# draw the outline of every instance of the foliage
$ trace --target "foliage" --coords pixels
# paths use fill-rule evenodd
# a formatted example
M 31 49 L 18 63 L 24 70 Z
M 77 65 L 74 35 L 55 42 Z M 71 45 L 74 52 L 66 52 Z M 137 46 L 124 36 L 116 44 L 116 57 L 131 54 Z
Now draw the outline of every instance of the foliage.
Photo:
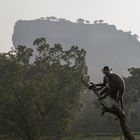
M 99 133 L 115 133 L 113 132 L 118 133 L 120 132 L 120 130 L 116 124 L 113 117 L 111 116 L 105 115 L 104 119 L 103 117 L 102 119 L 101 114 L 99 107 L 100 107 L 98 100 L 97 102 L 93 95 L 86 94 L 84 97 L 84 105 L 85 103 L 84 109 L 81 113 L 81 114 L 78 120 L 77 121 L 76 126 L 79 130 L 80 132 L 84 134 Z M 139 125 L 140 119 L 139 107 L 140 101 L 140 78 L 140 68 L 131 68 L 128 70 L 130 74 L 129 76 L 125 78 L 126 86 L 126 92 L 124 96 L 124 105 L 126 113 L 128 117 L 128 120 L 130 125 L 134 131 L 139 131 L 140 129 Z M 107 104 L 108 99 L 106 99 L 105 101 Z M 104 129 L 105 128 L 107 129 Z
M 36 47 L 35 53 L 31 48 L 27 48 L 24 46 L 19 46 L 15 51 L 11 51 L 5 54 L 0 54 L 0 116 L 0 134 L 10 139 L 27 140 L 37 140 L 44 137 L 50 140 L 60 139 L 62 137 L 68 134 L 74 121 L 75 115 L 79 107 L 80 101 L 80 95 L 84 89 L 84 88 L 81 82 L 81 76 L 87 75 L 87 68 L 85 62 L 85 57 L 86 53 L 83 49 L 79 49 L 77 46 L 73 46 L 68 50 L 64 50 L 60 44 L 55 44 L 53 48 L 47 43 L 45 38 L 38 38 L 33 43 Z
M 131 75 L 127 78 L 126 78 L 127 92 L 126 90 L 127 96 L 125 97 L 126 99 L 126 103 L 130 103 L 128 104 L 133 103 L 134 103 L 138 101 L 138 98 L 140 98 L 140 93 L 139 95 L 140 89 L 140 83 L 139 85 L 140 79 L 140 68 L 132 68 L 128 69 L 128 70 L 130 74 Z

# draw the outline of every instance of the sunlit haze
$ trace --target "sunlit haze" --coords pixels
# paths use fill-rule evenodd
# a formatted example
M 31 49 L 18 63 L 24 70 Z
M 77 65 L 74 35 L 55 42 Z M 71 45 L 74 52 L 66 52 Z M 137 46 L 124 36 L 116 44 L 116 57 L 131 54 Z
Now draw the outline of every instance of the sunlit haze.
M 95 20 L 102 19 L 107 23 L 116 25 L 118 29 L 121 29 L 125 31 L 133 31 L 131 32 L 140 36 L 140 11 L 140 1 L 138 0 L 0 0 L 0 17 L 1 21 L 0 34 L 0 40 L 1 44 L 0 48 L 0 52 L 4 52 L 9 50 L 13 45 L 12 44 L 12 36 L 14 25 L 16 21 L 21 19 L 26 20 L 36 19 L 42 17 L 55 16 L 59 18 L 65 18 L 74 21 L 78 18 L 83 18 L 92 22 Z

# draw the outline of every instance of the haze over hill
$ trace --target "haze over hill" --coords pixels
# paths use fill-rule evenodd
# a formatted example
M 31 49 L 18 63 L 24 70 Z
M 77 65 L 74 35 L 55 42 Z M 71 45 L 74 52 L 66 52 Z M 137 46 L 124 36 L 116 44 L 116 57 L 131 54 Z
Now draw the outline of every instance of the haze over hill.
M 59 43 L 66 47 L 70 47 L 74 45 L 83 48 L 87 51 L 87 61 L 89 72 L 93 80 L 99 81 L 101 77 L 101 69 L 104 65 L 108 65 L 112 67 L 115 72 L 119 73 L 124 76 L 128 75 L 127 69 L 131 67 L 140 67 L 140 43 L 137 39 L 137 35 L 132 35 L 131 32 L 124 32 L 121 30 L 116 29 L 115 25 L 110 25 L 105 23 L 101 20 L 99 21 L 95 21 L 94 24 L 89 23 L 89 21 L 84 22 L 83 20 L 78 20 L 78 24 L 64 19 L 49 18 L 45 19 L 41 19 L 33 20 L 21 20 L 17 21 L 14 28 L 14 32 L 12 37 L 13 41 L 13 45 L 16 47 L 19 45 L 25 45 L 28 47 L 33 47 L 32 43 L 35 39 L 39 37 L 43 37 L 47 38 L 48 43 L 54 45 L 52 44 Z

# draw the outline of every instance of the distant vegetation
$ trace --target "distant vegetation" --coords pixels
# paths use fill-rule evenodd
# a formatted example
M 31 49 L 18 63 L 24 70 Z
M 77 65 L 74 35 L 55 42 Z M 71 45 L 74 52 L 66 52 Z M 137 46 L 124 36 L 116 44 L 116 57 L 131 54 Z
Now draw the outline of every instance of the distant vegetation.
M 56 44 L 52 47 L 47 43 L 45 38 L 38 38 L 32 43 L 36 46 L 36 50 L 23 46 L 19 46 L 16 48 L 5 54 L 0 54 L 0 91 L 1 95 L 0 102 L 0 130 L 1 138 L 8 140 L 12 139 L 16 140 L 39 140 L 44 138 L 50 140 L 73 139 L 77 140 L 80 139 L 104 139 L 111 139 L 116 137 L 111 136 L 107 136 L 109 134 L 121 134 L 119 128 L 114 122 L 114 118 L 111 116 L 101 117 L 100 107 L 98 101 L 95 100 L 94 93 L 93 95 L 87 90 L 85 88 L 81 82 L 81 77 L 86 76 L 88 79 L 87 67 L 85 61 L 86 51 L 76 46 L 72 46 L 70 49 L 64 50 L 60 44 Z M 125 96 L 125 110 L 127 111 L 128 119 L 134 132 L 139 132 L 140 130 L 139 122 L 140 123 L 139 101 L 140 95 L 139 96 L 140 88 L 139 84 L 140 80 L 140 68 L 129 68 L 130 76 L 124 80 L 126 80 L 127 88 L 127 92 Z M 106 135 L 102 137 L 103 133 Z
M 140 102 L 140 66 L 139 62 L 140 58 L 140 45 L 137 35 L 132 35 L 131 31 L 125 32 L 116 29 L 115 25 L 109 25 L 102 20 L 97 20 L 93 21 L 94 25 L 90 21 L 79 18 L 75 23 L 62 18 L 50 17 L 42 18 L 32 21 L 18 21 L 14 27 L 13 42 L 15 48 L 9 52 L 0 54 L 0 121 L 0 138 L 8 140 L 63 140 L 82 140 L 98 139 L 115 140 L 120 139 L 120 130 L 112 116 L 108 115 L 101 117 L 100 106 L 93 93 L 86 89 L 81 82 L 81 77 L 87 77 L 89 80 L 87 65 L 88 66 L 91 77 L 90 79 L 98 78 L 99 74 L 97 73 L 105 63 L 117 68 L 118 72 L 130 73 L 125 78 L 127 89 L 124 99 L 125 105 L 125 110 L 127 114 L 129 123 L 134 132 L 140 132 L 140 114 L 139 110 Z M 61 42 L 63 45 L 53 43 Z M 67 48 L 73 44 L 75 45 L 69 48 Z M 139 68 L 135 68 L 136 65 Z
M 47 43 L 45 38 L 39 38 L 34 41 L 33 45 L 37 46 L 35 59 L 31 63 L 31 58 L 33 53 L 34 53 L 32 49 L 27 48 L 24 46 L 18 46 L 16 50 L 12 50 L 5 54 L 0 54 L 0 73 L 1 71 L 0 80 L 0 134 L 4 139 L 12 140 L 10 139 L 19 140 L 39 140 L 40 138 L 44 138 L 50 140 L 59 140 L 63 137 L 71 133 L 71 129 L 75 120 L 77 112 L 80 106 L 80 96 L 83 92 L 84 88 L 81 82 L 81 77 L 87 75 L 87 69 L 85 61 L 85 50 L 79 48 L 73 45 L 70 49 L 64 50 L 63 49 L 60 44 L 56 44 L 52 47 Z

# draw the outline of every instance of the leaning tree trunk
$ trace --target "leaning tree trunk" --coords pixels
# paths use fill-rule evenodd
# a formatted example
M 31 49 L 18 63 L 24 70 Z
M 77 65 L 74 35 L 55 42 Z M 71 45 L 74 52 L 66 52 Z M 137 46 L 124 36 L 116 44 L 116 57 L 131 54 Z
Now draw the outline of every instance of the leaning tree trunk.
M 125 113 L 121 108 L 120 105 L 115 105 L 111 107 L 108 107 L 105 105 L 100 101 L 100 103 L 102 107 L 102 116 L 107 112 L 113 114 L 117 117 L 118 120 L 119 118 L 120 126 L 121 127 L 124 137 L 125 140 L 135 140 L 135 139 L 130 128 L 129 128 L 126 114 Z M 96 90 L 93 89 L 95 88 L 91 89 L 96 95 L 98 97 L 100 96 Z M 84 81 L 84 80 L 83 78 L 82 80 L 83 84 L 88 87 L 90 86 Z
M 135 140 L 135 139 L 128 125 L 127 117 L 125 113 L 121 108 L 120 106 L 115 105 L 110 108 L 105 106 L 104 104 L 100 104 L 102 105 L 102 110 L 103 110 L 102 114 L 103 116 L 105 112 L 111 113 L 115 115 L 119 119 L 120 125 L 121 128 L 124 136 L 125 140 Z

